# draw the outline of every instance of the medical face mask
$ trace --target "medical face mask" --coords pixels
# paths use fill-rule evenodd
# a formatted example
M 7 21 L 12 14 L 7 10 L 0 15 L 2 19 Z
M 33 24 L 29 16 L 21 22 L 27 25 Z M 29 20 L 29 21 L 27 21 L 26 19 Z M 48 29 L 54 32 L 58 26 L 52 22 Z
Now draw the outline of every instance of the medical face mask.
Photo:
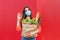
M 26 10 L 25 15 L 30 16 L 31 15 L 31 11 L 27 11 Z

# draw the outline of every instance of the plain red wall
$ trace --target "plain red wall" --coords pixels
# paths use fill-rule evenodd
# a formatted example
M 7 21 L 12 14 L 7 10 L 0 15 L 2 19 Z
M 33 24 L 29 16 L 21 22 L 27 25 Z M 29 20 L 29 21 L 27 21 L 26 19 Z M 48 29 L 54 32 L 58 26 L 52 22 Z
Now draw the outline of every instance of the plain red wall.
M 19 10 L 22 14 L 22 10 L 25 5 L 27 5 L 31 7 L 34 18 L 36 16 L 34 16 L 38 10 L 41 14 L 41 20 L 42 26 L 42 30 L 40 34 L 37 39 L 40 40 L 40 39 L 43 40 L 60 40 L 60 0 L 0 0 L 0 40 L 17 40 L 22 38 L 18 35 L 20 35 L 20 32 L 17 32 L 15 28 L 16 28 L 16 16 L 18 11 L 19 13 Z M 37 3 L 36 4 L 36 2 L 37 2 Z M 36 5 L 37 4 L 39 5 Z M 20 37 L 20 38 L 19 39 L 19 37 Z
M 41 40 L 60 40 L 60 0 L 41 0 L 41 17 L 42 27 L 41 36 Z
M 16 29 L 16 20 L 17 18 L 16 17 L 18 12 L 22 13 L 22 11 L 24 7 L 25 6 L 29 6 L 31 8 L 33 16 L 35 17 L 36 12 L 37 8 L 36 4 L 36 0 L 0 0 L 0 40 L 21 40 L 21 38 L 20 33 L 22 32 L 17 32 Z

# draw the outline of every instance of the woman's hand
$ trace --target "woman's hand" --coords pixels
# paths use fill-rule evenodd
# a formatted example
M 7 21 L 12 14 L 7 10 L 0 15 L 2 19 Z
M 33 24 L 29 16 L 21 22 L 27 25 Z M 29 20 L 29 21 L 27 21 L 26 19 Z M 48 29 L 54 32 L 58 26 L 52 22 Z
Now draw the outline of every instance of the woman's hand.
M 17 31 L 21 31 L 21 26 L 19 25 L 17 25 L 16 29 Z

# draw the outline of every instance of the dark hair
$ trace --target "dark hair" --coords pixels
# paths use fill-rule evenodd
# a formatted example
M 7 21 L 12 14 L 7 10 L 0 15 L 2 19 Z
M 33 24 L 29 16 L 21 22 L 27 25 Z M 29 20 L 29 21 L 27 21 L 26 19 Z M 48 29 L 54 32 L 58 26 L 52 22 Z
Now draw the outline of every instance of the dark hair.
M 23 10 L 23 13 L 22 18 L 24 19 L 28 16 L 26 15 L 25 14 L 25 8 L 29 8 L 29 9 L 31 12 L 30 19 L 32 19 L 32 12 L 30 8 L 31 7 L 25 6 Z

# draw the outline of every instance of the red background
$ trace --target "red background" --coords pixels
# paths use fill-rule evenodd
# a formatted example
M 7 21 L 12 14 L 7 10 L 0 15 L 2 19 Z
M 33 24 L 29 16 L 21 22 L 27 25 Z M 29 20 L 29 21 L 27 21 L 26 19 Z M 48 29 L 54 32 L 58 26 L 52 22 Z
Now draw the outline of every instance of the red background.
M 17 12 L 21 12 L 22 14 L 22 9 L 25 8 L 23 7 L 27 5 L 31 8 L 33 16 L 35 17 L 36 12 L 39 11 L 41 15 L 41 16 L 42 30 L 38 37 L 37 36 L 37 40 L 60 40 L 60 0 L 0 0 L 0 40 L 21 40 L 20 32 L 17 32 L 16 29 L 16 18 Z

